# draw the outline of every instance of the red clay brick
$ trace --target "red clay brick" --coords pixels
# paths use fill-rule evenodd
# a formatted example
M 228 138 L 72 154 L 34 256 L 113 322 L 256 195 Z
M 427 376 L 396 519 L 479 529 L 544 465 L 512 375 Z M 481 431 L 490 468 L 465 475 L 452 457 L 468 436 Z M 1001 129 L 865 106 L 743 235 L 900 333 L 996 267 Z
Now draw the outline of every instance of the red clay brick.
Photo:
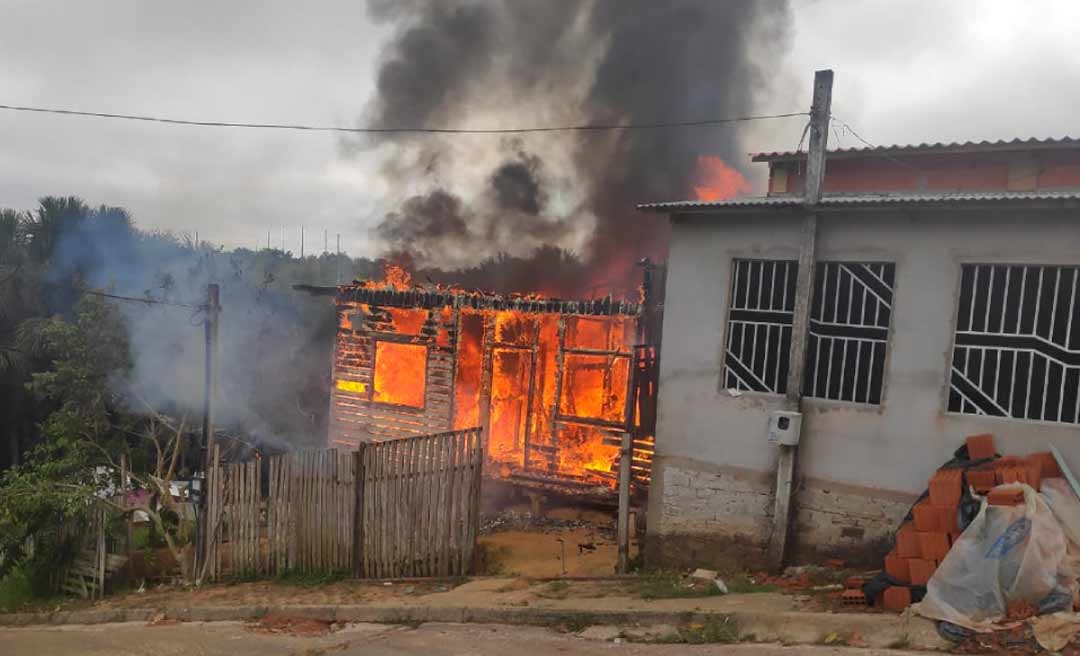
M 898 555 L 905 558 L 912 558 L 919 557 L 920 551 L 915 529 L 910 523 L 906 523 L 901 526 L 896 535 L 896 550 Z
M 999 469 L 1000 484 L 1023 483 L 1028 483 L 1027 476 L 1027 472 L 1026 468 L 1019 466 L 1010 466 Z
M 970 459 L 975 460 L 994 457 L 997 453 L 992 434 L 979 434 L 981 435 L 970 436 L 966 440 L 968 455 Z
M 959 532 L 958 519 L 958 508 L 955 506 L 947 506 L 943 507 L 937 506 L 933 506 L 936 515 L 935 530 L 939 532 L 946 533 Z
M 897 613 L 903 613 L 906 607 L 912 604 L 912 590 L 899 586 L 891 586 L 885 590 L 885 596 L 881 600 L 887 611 L 893 611 Z
M 932 505 L 942 506 L 957 505 L 961 499 L 963 471 L 959 469 L 950 469 L 948 470 L 938 470 L 930 480 L 929 485 L 930 500 Z
M 885 571 L 891 578 L 899 582 L 906 583 L 910 583 L 909 560 L 899 555 L 894 551 L 887 555 L 885 559 Z
M 911 603 L 911 592 L 909 588 L 900 586 L 891 586 L 885 590 L 883 597 L 883 606 L 888 610 L 898 612 L 904 611 Z
M 1062 477 L 1062 473 L 1058 465 L 1056 460 L 1050 452 L 1039 452 L 1028 457 L 1034 459 L 1038 459 L 1041 463 L 1041 478 L 1057 478 Z
M 948 534 L 941 532 L 935 531 L 933 532 L 921 532 L 917 533 L 919 543 L 921 558 L 927 560 L 941 561 L 947 555 L 949 548 Z
M 861 589 L 865 583 L 865 580 L 861 577 L 857 576 L 853 576 L 846 579 L 845 584 L 845 589 L 852 590 L 857 589 Z
M 913 516 L 913 523 L 917 531 L 932 531 L 937 529 L 938 521 L 938 515 L 935 507 L 930 504 L 928 500 L 923 500 L 914 507 L 912 512 Z
M 1041 459 L 1036 457 L 1028 456 L 1025 460 L 1025 467 L 1027 474 L 1027 483 L 1037 491 L 1041 490 L 1041 481 L 1043 477 L 1043 463 Z
M 840 597 L 841 605 L 846 606 L 865 606 L 867 603 L 866 597 L 862 590 L 854 589 L 848 589 L 843 591 Z
M 980 494 L 984 494 L 994 487 L 997 483 L 997 476 L 994 469 L 983 469 L 970 469 L 966 471 L 967 484 Z
M 990 505 L 1003 506 L 1014 506 L 1024 504 L 1024 495 L 1022 489 L 1013 488 L 1007 489 L 995 488 L 988 493 L 987 500 Z
M 908 561 L 911 581 L 913 585 L 925 586 L 933 574 L 937 564 L 932 560 L 917 558 L 913 558 Z

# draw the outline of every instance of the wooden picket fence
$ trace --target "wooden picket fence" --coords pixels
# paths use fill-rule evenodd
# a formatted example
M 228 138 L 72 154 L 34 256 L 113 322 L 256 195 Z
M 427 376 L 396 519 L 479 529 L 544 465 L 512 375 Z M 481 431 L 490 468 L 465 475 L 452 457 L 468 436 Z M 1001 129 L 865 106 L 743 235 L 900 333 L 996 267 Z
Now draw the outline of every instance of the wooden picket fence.
M 454 576 L 468 574 L 479 527 L 480 488 L 483 453 L 480 429 L 473 429 L 426 436 L 411 437 L 366 444 L 362 451 L 360 556 L 357 574 L 362 578 L 392 578 L 422 576 Z
M 291 571 L 310 572 L 349 571 L 361 578 L 393 578 L 405 576 L 456 576 L 468 573 L 479 526 L 479 506 L 483 451 L 479 428 L 365 444 L 355 453 L 330 450 L 295 452 L 241 463 L 223 464 L 216 448 L 208 471 L 204 553 L 208 581 L 230 576 L 267 576 Z

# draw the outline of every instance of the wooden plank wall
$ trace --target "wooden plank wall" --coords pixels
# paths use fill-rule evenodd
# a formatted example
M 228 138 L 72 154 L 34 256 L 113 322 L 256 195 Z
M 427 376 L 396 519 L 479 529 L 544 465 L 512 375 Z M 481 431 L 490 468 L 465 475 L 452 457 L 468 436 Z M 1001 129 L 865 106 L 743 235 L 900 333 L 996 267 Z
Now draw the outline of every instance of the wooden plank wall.
M 338 306 L 339 327 L 335 346 L 328 446 L 335 448 L 356 448 L 360 443 L 380 440 L 429 434 L 450 429 L 452 425 L 452 410 L 457 310 L 419 309 L 413 311 L 427 313 L 427 320 L 418 335 L 413 336 L 397 333 L 386 309 L 342 300 Z M 428 347 L 425 400 L 423 409 L 372 402 L 373 371 L 375 343 L 377 339 L 420 344 Z M 352 389 L 343 389 L 338 382 L 356 383 Z
M 483 452 L 480 428 L 364 444 L 358 454 L 327 450 L 296 452 L 270 457 L 265 466 L 269 480 L 263 481 L 263 459 L 223 465 L 215 452 L 208 479 L 206 555 L 209 581 L 238 576 L 273 576 L 289 571 L 309 572 L 348 571 L 365 578 L 392 578 L 406 576 L 459 576 L 468 573 L 479 528 L 479 510 Z
M 483 461 L 481 429 L 475 428 L 421 437 L 393 440 L 365 445 L 362 452 L 363 543 L 358 575 L 363 578 L 392 578 L 418 576 L 463 576 L 470 570 L 479 525 L 480 490 Z

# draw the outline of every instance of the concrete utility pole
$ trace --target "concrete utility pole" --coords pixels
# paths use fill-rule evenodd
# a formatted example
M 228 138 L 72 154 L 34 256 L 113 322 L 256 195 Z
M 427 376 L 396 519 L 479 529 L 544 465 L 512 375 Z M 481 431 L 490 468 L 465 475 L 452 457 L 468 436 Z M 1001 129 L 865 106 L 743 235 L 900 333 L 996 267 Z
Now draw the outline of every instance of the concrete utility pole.
M 810 134 L 804 194 L 805 213 L 801 229 L 802 238 L 798 263 L 797 284 L 793 317 L 784 410 L 801 412 L 801 407 L 810 311 L 812 301 L 817 230 L 817 207 L 822 194 L 831 106 L 833 70 L 822 70 L 815 73 L 812 105 L 810 111 Z M 768 549 L 769 567 L 775 571 L 782 569 L 788 541 L 798 445 L 778 445 L 779 451 L 776 476 L 776 487 L 772 537 Z
M 304 259 L 305 235 L 305 229 L 302 225 L 301 229 L 300 252 L 300 259 Z

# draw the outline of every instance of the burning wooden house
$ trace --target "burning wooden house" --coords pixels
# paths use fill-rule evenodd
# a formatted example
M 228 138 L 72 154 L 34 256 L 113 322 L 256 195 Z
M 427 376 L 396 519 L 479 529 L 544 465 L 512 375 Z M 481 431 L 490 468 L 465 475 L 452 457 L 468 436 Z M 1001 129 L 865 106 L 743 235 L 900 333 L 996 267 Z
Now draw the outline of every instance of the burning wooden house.
M 390 270 L 386 279 L 336 287 L 338 330 L 334 356 L 328 443 L 337 448 L 355 448 L 358 444 L 478 426 L 485 428 L 488 475 L 532 486 L 578 491 L 615 488 L 621 433 L 629 430 L 634 436 L 634 477 L 639 486 L 648 480 L 655 420 L 655 352 L 649 327 L 659 323 L 643 303 L 604 299 L 568 301 L 532 296 L 504 296 L 481 292 L 410 285 L 406 273 Z

